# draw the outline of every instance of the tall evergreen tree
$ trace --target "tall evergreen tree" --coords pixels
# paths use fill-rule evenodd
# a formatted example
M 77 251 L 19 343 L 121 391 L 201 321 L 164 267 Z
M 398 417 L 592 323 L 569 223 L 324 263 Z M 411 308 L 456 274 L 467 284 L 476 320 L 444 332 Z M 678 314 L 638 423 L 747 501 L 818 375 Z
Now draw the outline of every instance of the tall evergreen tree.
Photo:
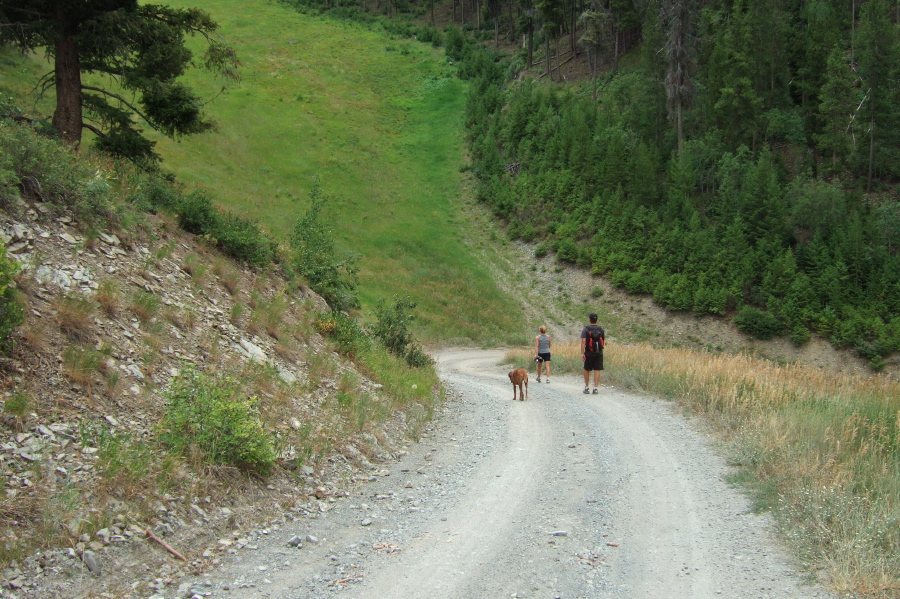
M 693 23 L 695 9 L 694 0 L 665 0 L 661 9 L 666 33 L 665 49 L 667 66 L 666 85 L 670 121 L 674 122 L 677 134 L 677 147 L 679 155 L 683 152 L 683 129 L 684 111 L 691 107 L 694 95 L 694 85 L 692 79 L 692 73 L 694 65 L 694 46 Z
M 55 87 L 57 101 L 52 123 L 63 139 L 75 145 L 80 143 L 83 129 L 88 128 L 96 134 L 98 147 L 136 159 L 156 161 L 152 142 L 143 137 L 132 119 L 136 114 L 151 127 L 171 137 L 207 131 L 213 124 L 202 115 L 202 100 L 178 79 L 193 62 L 192 52 L 186 47 L 185 36 L 199 34 L 205 38 L 207 46 L 200 62 L 205 67 L 226 77 L 235 77 L 238 62 L 234 51 L 213 36 L 218 26 L 208 13 L 198 9 L 182 9 L 139 3 L 133 0 L 0 0 L 0 43 L 11 43 L 26 51 L 43 48 L 54 64 L 54 71 L 43 78 L 43 87 Z M 81 80 L 84 73 L 100 75 L 107 85 L 87 85 Z
M 596 100 L 596 81 L 598 68 L 601 56 L 608 52 L 611 42 L 611 15 L 609 11 L 600 0 L 591 0 L 580 18 L 583 28 L 583 32 L 579 42 L 587 50 L 589 66 L 591 70 L 594 94 Z
M 763 64 L 757 60 L 759 51 L 752 11 L 747 8 L 744 0 L 735 0 L 734 5 L 719 24 L 721 29 L 713 42 L 714 47 L 709 60 L 708 80 L 711 96 L 713 115 L 718 126 L 734 147 L 744 143 L 755 149 L 760 126 L 760 116 L 764 107 L 764 99 L 758 91 L 759 74 Z
M 859 104 L 860 94 L 856 86 L 857 78 L 852 72 L 845 53 L 839 46 L 835 46 L 828 58 L 824 82 L 818 96 L 820 100 L 819 109 L 820 119 L 823 124 L 822 131 L 814 136 L 815 143 L 823 153 L 831 157 L 831 172 L 838 172 L 845 165 L 853 147 L 856 111 Z
M 897 78 L 900 73 L 900 48 L 897 37 L 897 27 L 890 20 L 891 8 L 886 0 L 871 0 L 861 8 L 857 48 L 856 48 L 860 74 L 864 82 L 866 95 L 866 112 L 869 122 L 868 138 L 867 191 L 871 192 L 876 166 L 876 149 L 886 158 L 884 168 L 893 168 L 887 163 L 899 159 L 896 131 L 892 131 L 900 98 L 900 83 Z
M 564 21 L 563 0 L 535 0 L 535 6 L 536 10 L 542 24 L 542 33 L 545 39 L 546 59 L 546 73 L 548 78 L 552 79 L 551 40 L 558 40 L 560 28 Z

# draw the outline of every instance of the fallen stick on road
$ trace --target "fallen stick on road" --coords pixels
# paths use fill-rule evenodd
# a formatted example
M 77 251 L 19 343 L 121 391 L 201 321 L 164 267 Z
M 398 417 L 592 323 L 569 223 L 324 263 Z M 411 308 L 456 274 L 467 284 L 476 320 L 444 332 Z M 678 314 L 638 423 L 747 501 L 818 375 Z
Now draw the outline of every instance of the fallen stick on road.
M 157 536 L 148 528 L 146 531 L 147 536 L 151 539 L 155 541 L 172 554 L 176 557 L 183 561 L 188 561 L 184 556 L 174 549 L 164 541 Z

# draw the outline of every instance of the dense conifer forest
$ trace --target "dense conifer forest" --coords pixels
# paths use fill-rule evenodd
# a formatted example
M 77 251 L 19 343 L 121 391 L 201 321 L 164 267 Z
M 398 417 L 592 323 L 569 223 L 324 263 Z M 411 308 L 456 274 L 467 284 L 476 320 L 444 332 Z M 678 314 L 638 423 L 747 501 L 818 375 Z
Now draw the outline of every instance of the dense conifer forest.
M 508 3 L 457 0 L 443 7 L 450 28 L 418 27 L 418 38 L 445 45 L 449 58 L 461 62 L 460 75 L 471 80 L 466 119 L 478 197 L 507 223 L 510 237 L 539 243 L 537 253 L 555 252 L 560 260 L 580 264 L 634 294 L 648 294 L 668 309 L 733 318 L 740 329 L 761 339 L 784 334 L 800 345 L 816 333 L 867 358 L 877 370 L 887 354 L 900 349 L 900 207 L 896 186 L 900 173 L 900 3 L 883 0 L 596 0 L 591 2 L 559 0 Z M 353 12 L 416 13 L 420 22 L 432 22 L 432 4 L 353 3 Z M 580 81 L 566 81 L 560 66 L 574 59 L 589 65 Z M 317 7 L 347 12 L 331 3 Z

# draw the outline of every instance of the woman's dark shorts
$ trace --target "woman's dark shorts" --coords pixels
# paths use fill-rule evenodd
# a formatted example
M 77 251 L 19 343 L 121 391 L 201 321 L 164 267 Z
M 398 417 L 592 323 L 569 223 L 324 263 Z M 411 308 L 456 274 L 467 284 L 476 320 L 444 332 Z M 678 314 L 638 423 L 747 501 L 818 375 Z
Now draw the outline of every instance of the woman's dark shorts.
M 552 353 L 549 352 L 545 353 L 539 353 L 538 356 L 541 360 L 543 362 L 550 362 L 551 360 L 551 354 Z
M 596 354 L 586 354 L 584 362 L 584 370 L 586 371 L 603 370 L 603 353 L 598 353 Z

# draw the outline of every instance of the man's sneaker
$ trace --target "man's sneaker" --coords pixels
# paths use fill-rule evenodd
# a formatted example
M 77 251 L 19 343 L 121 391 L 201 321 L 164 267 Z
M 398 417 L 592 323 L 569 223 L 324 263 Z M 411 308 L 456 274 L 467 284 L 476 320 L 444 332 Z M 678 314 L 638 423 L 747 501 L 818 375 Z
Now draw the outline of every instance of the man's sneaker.
M 548 376 L 545 380 L 546 383 L 549 383 L 550 381 L 549 377 Z
M 539 376 L 537 379 L 538 384 L 539 383 L 541 382 L 541 378 Z
M 598 394 L 598 389 L 595 387 L 593 390 L 593 394 Z
M 588 387 L 585 387 L 583 394 L 590 394 L 590 391 Z

